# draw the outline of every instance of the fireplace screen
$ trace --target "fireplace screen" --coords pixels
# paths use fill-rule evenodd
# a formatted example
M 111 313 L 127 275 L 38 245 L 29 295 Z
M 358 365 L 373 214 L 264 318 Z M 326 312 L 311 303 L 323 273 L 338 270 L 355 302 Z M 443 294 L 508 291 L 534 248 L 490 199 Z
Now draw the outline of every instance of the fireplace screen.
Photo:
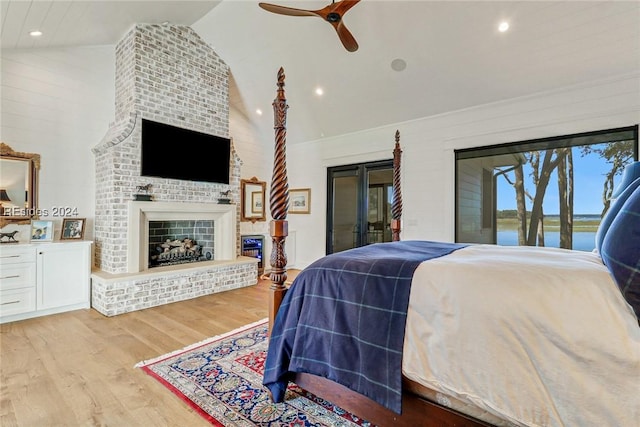
M 209 260 L 213 259 L 214 231 L 214 220 L 171 220 L 169 221 L 149 221 L 149 257 L 148 264 L 149 268 L 167 265 L 171 265 Z

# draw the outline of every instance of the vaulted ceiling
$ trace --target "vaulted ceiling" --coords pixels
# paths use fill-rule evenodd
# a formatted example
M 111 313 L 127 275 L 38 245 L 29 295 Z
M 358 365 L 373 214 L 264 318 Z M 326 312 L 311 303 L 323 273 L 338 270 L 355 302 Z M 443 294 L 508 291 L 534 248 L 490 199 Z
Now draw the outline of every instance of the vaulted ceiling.
M 134 23 L 160 23 L 168 21 L 181 25 L 192 25 L 221 1 L 137 1 L 115 0 L 98 1 L 88 0 L 56 0 L 52 1 L 42 0 L 0 0 L 1 40 L 1 48 L 42 48 L 68 46 L 106 45 L 115 44 Z M 28 34 L 33 30 L 43 31 L 42 37 L 32 37 Z
M 640 75 L 640 1 L 430 1 L 362 0 L 345 15 L 344 22 L 361 46 L 357 52 L 347 52 L 340 43 L 333 28 L 319 18 L 282 16 L 267 12 L 258 7 L 257 1 L 241 0 L 205 1 L 46 1 L 2 0 L 2 48 L 50 48 L 56 46 L 115 44 L 134 22 L 182 24 L 192 26 L 230 66 L 232 75 L 232 101 L 235 107 L 259 127 L 272 124 L 271 103 L 275 94 L 276 71 L 283 66 L 287 75 L 287 96 L 289 104 L 289 140 L 294 142 L 314 140 L 504 100 L 630 74 Z M 320 9 L 329 2 L 313 0 L 300 1 L 268 0 L 273 3 L 308 9 Z M 26 33 L 35 28 L 41 29 L 44 35 L 35 40 Z M 497 28 L 501 21 L 509 21 L 510 29 L 502 34 Z M 395 60 L 403 60 L 407 67 L 397 72 L 392 65 Z M 319 86 L 325 93 L 320 96 L 314 92 Z

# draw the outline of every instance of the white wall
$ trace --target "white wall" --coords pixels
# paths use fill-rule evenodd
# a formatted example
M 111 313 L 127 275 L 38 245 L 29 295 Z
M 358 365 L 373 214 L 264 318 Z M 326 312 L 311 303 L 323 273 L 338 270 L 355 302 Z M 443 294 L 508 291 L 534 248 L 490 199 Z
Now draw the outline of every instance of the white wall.
M 77 210 L 78 216 L 89 218 L 84 237 L 92 239 L 92 220 L 94 216 L 94 160 L 90 149 L 101 140 L 114 116 L 114 50 L 112 46 L 57 49 L 2 50 L 1 75 L 1 114 L 0 139 L 16 151 L 40 153 L 41 157 L 39 196 L 39 207 L 48 211 L 50 215 L 41 219 L 55 219 L 56 237 L 60 232 L 61 217 L 53 216 L 56 207 L 69 207 Z M 29 239 L 26 230 L 20 237 Z
M 260 181 L 267 182 L 265 196 L 268 202 L 273 160 L 273 143 L 265 144 L 265 138 L 261 137 L 256 127 L 243 112 L 244 108 L 238 108 L 237 103 L 238 92 L 234 90 L 232 81 L 230 87 L 230 97 L 237 96 L 231 100 L 230 111 L 230 134 L 233 139 L 234 146 L 242 162 L 241 171 L 241 179 L 250 179 L 255 176 Z M 267 221 L 252 222 L 240 222 L 240 235 L 255 235 L 260 234 L 268 236 L 269 206 L 265 205 Z
M 454 241 L 454 149 L 511 142 L 640 124 L 640 74 L 632 74 L 527 97 L 505 101 L 351 134 L 290 146 L 288 157 L 290 186 L 312 187 L 312 215 L 288 215 L 289 226 L 297 230 L 297 267 L 305 266 L 325 253 L 326 195 L 326 167 L 331 166 L 392 158 L 395 130 L 400 130 L 400 142 L 403 150 L 402 165 L 403 225 L 402 240 L 418 239 Z

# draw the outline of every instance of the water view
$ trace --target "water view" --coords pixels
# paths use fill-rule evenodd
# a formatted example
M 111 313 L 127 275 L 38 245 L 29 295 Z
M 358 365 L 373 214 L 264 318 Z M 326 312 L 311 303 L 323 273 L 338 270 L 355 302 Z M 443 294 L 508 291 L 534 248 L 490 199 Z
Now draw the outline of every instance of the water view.
M 595 232 L 573 232 L 573 249 L 583 251 L 592 251 L 595 247 Z M 497 243 L 500 245 L 518 245 L 518 238 L 517 231 L 511 230 L 497 231 Z M 545 232 L 545 246 L 550 247 L 559 247 L 560 233 L 558 232 Z
M 573 250 L 592 251 L 595 247 L 595 237 L 600 220 L 600 214 L 574 215 Z M 497 243 L 501 245 L 518 245 L 518 234 L 516 228 L 516 222 L 509 219 L 499 219 L 497 225 L 498 229 L 497 234 Z M 545 217 L 545 246 L 550 247 L 560 247 L 559 217 L 556 215 L 549 215 Z

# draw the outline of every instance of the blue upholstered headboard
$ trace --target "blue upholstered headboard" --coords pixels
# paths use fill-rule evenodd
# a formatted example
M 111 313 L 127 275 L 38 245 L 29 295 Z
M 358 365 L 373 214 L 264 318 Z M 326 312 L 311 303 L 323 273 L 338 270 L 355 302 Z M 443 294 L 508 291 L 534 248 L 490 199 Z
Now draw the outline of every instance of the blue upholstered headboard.
M 635 162 L 626 168 L 622 181 L 613 194 L 617 196 L 602 221 L 596 237 L 596 247 L 600 253 L 603 261 L 611 273 L 626 300 L 633 308 L 637 317 L 640 321 L 640 162 Z

